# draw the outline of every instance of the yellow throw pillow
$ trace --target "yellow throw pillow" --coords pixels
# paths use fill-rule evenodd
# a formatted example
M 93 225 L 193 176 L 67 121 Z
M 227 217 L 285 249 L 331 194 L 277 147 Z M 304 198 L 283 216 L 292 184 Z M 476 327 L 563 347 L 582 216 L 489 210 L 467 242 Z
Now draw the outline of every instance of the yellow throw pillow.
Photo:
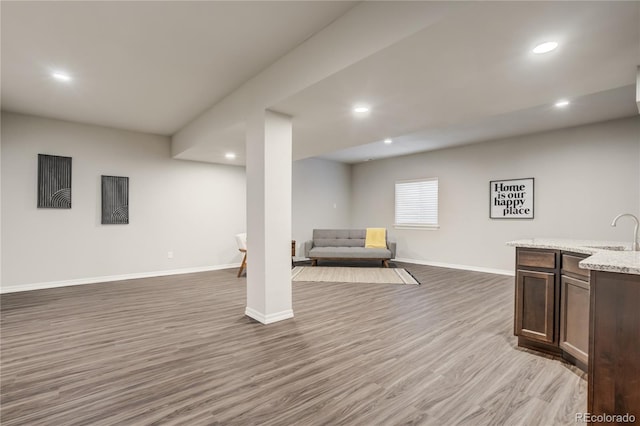
M 386 248 L 386 228 L 367 228 L 366 231 L 365 248 Z

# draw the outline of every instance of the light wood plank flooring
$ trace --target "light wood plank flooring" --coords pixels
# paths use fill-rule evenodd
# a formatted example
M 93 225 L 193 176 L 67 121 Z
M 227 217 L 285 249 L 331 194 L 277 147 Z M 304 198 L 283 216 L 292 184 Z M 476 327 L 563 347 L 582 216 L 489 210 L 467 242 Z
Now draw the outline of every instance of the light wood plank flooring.
M 1 421 L 3 425 L 211 425 L 388 425 L 411 424 L 438 425 L 548 425 L 573 424 L 576 412 L 586 412 L 586 381 L 580 372 L 560 362 L 517 349 L 513 332 L 513 278 L 424 266 L 398 264 L 410 270 L 423 285 L 411 286 L 376 284 L 294 283 L 294 319 L 266 326 L 244 317 L 245 278 L 236 278 L 236 269 L 1 295 Z

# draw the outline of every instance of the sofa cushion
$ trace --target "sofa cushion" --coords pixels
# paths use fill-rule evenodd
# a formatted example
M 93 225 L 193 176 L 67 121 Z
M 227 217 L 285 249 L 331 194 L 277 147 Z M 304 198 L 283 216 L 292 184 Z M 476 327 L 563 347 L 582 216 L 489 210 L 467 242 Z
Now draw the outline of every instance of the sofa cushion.
M 349 238 L 354 239 L 363 239 L 363 241 L 366 237 L 366 230 L 364 229 L 351 229 L 353 230 L 349 230 Z
M 375 248 L 353 247 L 318 247 L 316 246 L 309 251 L 309 258 L 340 258 L 363 259 L 391 259 L 392 255 L 391 251 L 385 248 Z
M 364 247 L 365 240 L 353 239 L 314 239 L 314 247 Z
M 349 230 L 333 229 L 313 229 L 313 240 L 320 239 L 345 239 L 349 238 Z
M 365 230 L 333 229 L 313 229 L 313 243 L 314 247 L 364 247 L 366 232 Z

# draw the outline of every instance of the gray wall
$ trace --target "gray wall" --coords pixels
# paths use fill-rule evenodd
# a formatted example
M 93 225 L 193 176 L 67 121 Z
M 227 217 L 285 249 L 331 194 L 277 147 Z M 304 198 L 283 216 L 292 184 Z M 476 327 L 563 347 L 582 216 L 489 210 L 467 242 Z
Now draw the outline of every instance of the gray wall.
M 2 116 L 1 197 L 2 213 L 1 218 L 2 290 L 81 282 L 139 274 L 153 275 L 157 272 L 217 268 L 239 263 L 241 259 L 235 243 L 234 234 L 246 231 L 246 176 L 244 167 L 240 167 L 174 160 L 170 156 L 169 137 L 158 136 L 3 112 Z M 316 227 L 350 227 L 350 166 L 327 160 L 309 159 L 293 162 L 292 236 L 300 247 Z M 71 156 L 73 160 L 72 210 L 36 209 L 37 153 Z M 100 178 L 101 174 L 130 176 L 130 225 L 100 225 Z M 168 251 L 173 251 L 174 259 L 167 259 Z
M 514 249 L 503 245 L 507 241 L 520 238 L 548 237 L 631 241 L 632 223 L 620 222 L 617 228 L 610 227 L 611 219 L 620 212 L 640 213 L 640 117 L 626 119 L 412 155 L 354 165 L 352 172 L 352 227 L 385 226 L 398 243 L 398 257 L 430 262 L 509 271 L 513 269 Z M 394 230 L 394 180 L 439 177 L 439 230 Z M 535 177 L 535 220 L 489 220 L 489 180 Z
M 293 162 L 292 215 L 292 228 L 293 238 L 297 243 L 297 254 L 300 258 L 304 255 L 302 247 L 305 241 L 311 239 L 313 228 L 350 228 L 351 191 L 351 166 L 346 164 L 333 161 L 312 158 Z
M 640 117 L 359 164 L 352 166 L 317 158 L 293 162 L 292 236 L 300 247 L 315 228 L 387 227 L 392 238 L 398 241 L 398 257 L 419 261 L 512 271 L 513 249 L 505 246 L 504 241 L 531 236 L 630 240 L 632 224 L 621 222 L 616 229 L 608 225 L 615 214 L 625 211 L 640 215 Z M 232 236 L 245 230 L 245 168 L 172 160 L 169 153 L 169 138 L 7 113 L 2 113 L 1 171 L 2 289 L 12 286 L 174 270 L 221 267 L 241 261 Z M 393 228 L 394 181 L 433 176 L 440 178 L 440 230 L 397 230 Z M 36 209 L 36 170 L 38 153 L 73 156 L 73 208 L 69 210 Z M 536 177 L 535 220 L 488 220 L 488 181 L 522 177 Z M 130 225 L 100 225 L 100 178 L 101 174 L 130 176 Z M 174 259 L 167 259 L 168 250 L 174 251 Z
M 212 267 L 237 263 L 240 258 L 233 235 L 245 230 L 245 168 L 174 160 L 170 156 L 170 138 L 14 114 L 2 113 L 2 289 L 12 286 L 171 270 Z M 72 156 L 72 210 L 36 209 L 37 153 Z M 130 177 L 130 225 L 100 225 L 100 178 L 101 174 Z M 168 251 L 173 251 L 174 259 L 168 259 Z

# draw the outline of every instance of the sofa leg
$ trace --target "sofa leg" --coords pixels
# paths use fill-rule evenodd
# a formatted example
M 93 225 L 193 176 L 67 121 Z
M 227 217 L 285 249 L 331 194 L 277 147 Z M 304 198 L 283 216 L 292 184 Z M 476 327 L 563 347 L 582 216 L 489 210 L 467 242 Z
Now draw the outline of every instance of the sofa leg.
M 383 259 L 383 264 L 385 268 L 389 268 L 389 261 L 385 259 L 384 261 Z
M 311 265 L 313 266 L 317 266 L 317 259 L 312 259 Z

